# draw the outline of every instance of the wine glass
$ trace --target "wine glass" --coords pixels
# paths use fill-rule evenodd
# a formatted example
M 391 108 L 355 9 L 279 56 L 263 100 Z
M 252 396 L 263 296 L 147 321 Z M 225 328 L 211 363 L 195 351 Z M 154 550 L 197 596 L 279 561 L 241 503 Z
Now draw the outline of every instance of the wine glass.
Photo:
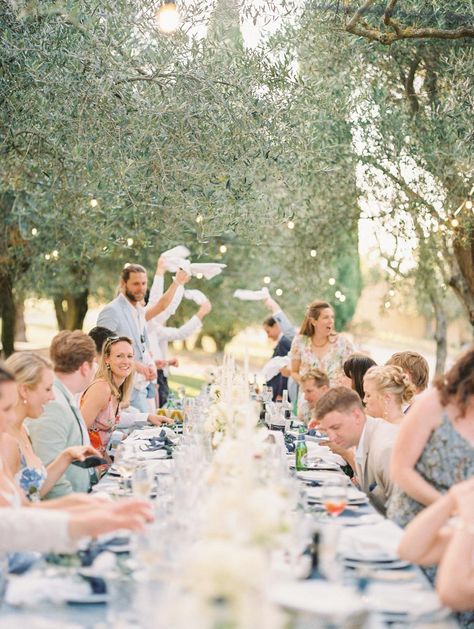
M 153 488 L 154 480 L 154 474 L 152 466 L 141 465 L 133 470 L 132 477 L 132 486 L 134 494 L 143 498 L 148 499 Z
M 122 443 L 116 447 L 114 462 L 114 466 L 119 473 L 123 481 L 124 486 L 126 487 L 136 465 L 136 448 L 135 444 L 130 444 L 126 445 Z
M 327 514 L 334 518 L 340 515 L 344 510 L 347 505 L 348 495 L 348 488 L 346 478 L 341 476 L 335 476 L 335 477 L 327 480 L 324 484 L 322 490 L 322 501 Z

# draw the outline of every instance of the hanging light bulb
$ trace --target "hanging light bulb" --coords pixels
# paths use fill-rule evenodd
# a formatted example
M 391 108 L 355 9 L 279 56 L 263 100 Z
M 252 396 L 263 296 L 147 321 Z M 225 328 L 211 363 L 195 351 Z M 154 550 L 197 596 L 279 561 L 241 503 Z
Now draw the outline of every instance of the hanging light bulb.
M 336 282 L 335 278 L 331 277 L 328 281 L 329 285 L 334 286 Z
M 269 276 L 264 276 L 263 280 L 264 284 L 270 284 L 271 282 L 271 277 Z
M 278 288 L 275 292 L 277 296 L 281 296 L 283 293 L 282 289 Z
M 197 279 L 201 279 L 203 278 L 203 274 L 201 273 L 197 273 L 196 276 Z
M 196 219 L 196 223 L 200 224 L 201 222 L 202 224 L 203 218 L 201 214 L 200 214 L 198 215 L 197 215 Z
M 467 200 L 465 203 L 465 205 L 466 209 L 471 210 L 473 207 L 473 202 L 471 200 Z
M 98 202 L 96 198 L 92 198 L 90 201 L 90 204 L 92 208 L 94 208 L 98 206 Z
M 294 229 L 295 225 L 294 221 L 290 220 L 287 223 L 288 230 L 289 229 L 291 230 Z
M 36 228 L 32 228 L 31 233 L 34 237 L 35 236 L 38 234 L 38 229 Z
M 227 251 L 227 246 L 225 245 L 221 245 L 219 249 L 219 250 L 221 254 L 225 254 Z
M 158 24 L 158 28 L 165 34 L 172 34 L 180 27 L 180 15 L 175 3 L 171 1 L 165 1 L 156 12 L 156 16 Z
M 314 258 L 316 257 L 317 253 L 318 252 L 314 249 L 313 248 L 310 252 L 310 256 Z
M 134 242 L 133 238 L 127 238 L 127 246 L 131 247 L 132 246 Z

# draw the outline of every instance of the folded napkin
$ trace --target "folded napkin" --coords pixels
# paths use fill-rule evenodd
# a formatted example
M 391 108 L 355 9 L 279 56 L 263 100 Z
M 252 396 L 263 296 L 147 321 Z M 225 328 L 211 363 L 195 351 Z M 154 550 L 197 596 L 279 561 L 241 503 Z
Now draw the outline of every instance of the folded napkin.
M 85 581 L 79 578 L 61 576 L 48 578 L 44 575 L 30 575 L 26 575 L 10 580 L 8 586 L 6 594 L 6 602 L 10 605 L 14 606 L 29 605 L 27 606 L 35 605 L 43 601 L 49 601 L 56 603 L 90 597 L 92 593 L 90 585 Z
M 346 464 L 345 460 L 340 456 L 332 452 L 328 446 L 324 446 L 309 440 L 306 441 L 308 452 L 308 459 L 310 460 L 316 457 L 329 464 L 336 464 L 340 466 Z
M 306 471 L 297 471 L 297 478 L 304 481 L 309 482 L 323 483 L 327 480 L 337 477 L 347 478 L 344 474 L 331 471 L 321 470 L 310 470 Z
M 178 245 L 162 253 L 161 256 L 168 259 L 173 258 L 189 258 L 190 252 L 188 248 L 182 245 Z
M 193 301 L 198 305 L 200 306 L 209 301 L 205 294 L 198 290 L 194 290 L 189 289 L 184 291 L 184 297 L 189 300 Z
M 289 356 L 278 356 L 269 360 L 263 367 L 261 371 L 264 380 L 267 382 L 277 375 L 283 367 L 289 366 L 291 360 Z
M 256 301 L 263 300 L 269 297 L 269 293 L 268 288 L 264 287 L 260 290 L 256 290 L 238 289 L 234 292 L 233 296 L 238 299 L 246 301 Z
M 169 474 L 173 471 L 174 461 L 173 459 L 166 459 L 164 460 L 159 460 L 151 464 L 153 470 L 155 474 Z
M 349 559 L 372 561 L 394 561 L 398 559 L 397 554 L 397 549 L 404 531 L 389 520 L 383 520 L 377 524 L 348 529 L 343 531 L 339 542 L 339 546 L 338 550 L 341 555 Z

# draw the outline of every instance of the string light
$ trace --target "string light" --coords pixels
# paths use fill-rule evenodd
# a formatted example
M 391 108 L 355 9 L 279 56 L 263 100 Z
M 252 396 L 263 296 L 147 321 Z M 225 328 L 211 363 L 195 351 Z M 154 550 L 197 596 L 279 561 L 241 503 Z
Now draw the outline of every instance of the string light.
M 31 233 L 34 237 L 35 236 L 38 234 L 38 229 L 36 228 L 32 228 Z
M 294 229 L 295 225 L 294 221 L 290 220 L 289 222 L 288 220 L 287 226 L 289 230 L 290 228 L 290 230 Z
M 471 210 L 473 207 L 473 202 L 471 200 L 467 200 L 465 203 L 465 205 L 466 209 Z
M 335 296 L 337 299 L 341 299 L 340 298 L 342 295 L 341 290 L 340 292 L 339 290 L 335 292 Z
M 166 2 L 157 10 L 156 15 L 159 29 L 164 33 L 170 34 L 176 31 L 180 24 L 180 15 L 175 3 L 173 2 Z
M 45 254 L 45 259 L 49 261 L 51 257 L 50 254 Z
M 202 224 L 203 219 L 202 215 L 198 214 L 200 215 L 197 215 L 196 219 L 196 223 L 200 224 L 201 222 Z
M 269 276 L 265 276 L 263 279 L 264 284 L 270 284 L 271 282 L 271 277 Z
M 281 296 L 283 293 L 282 289 L 278 288 L 275 292 L 277 296 Z
M 342 301 L 342 303 L 346 301 L 346 297 L 343 293 L 339 299 L 341 303 Z
M 315 256 L 316 258 L 317 253 L 315 249 L 312 249 L 310 252 L 310 256 L 314 258 Z
M 336 282 L 335 278 L 331 277 L 328 281 L 329 285 L 334 286 Z
M 132 246 L 134 242 L 133 238 L 127 238 L 127 246 L 131 247 Z
M 196 276 L 197 279 L 201 279 L 203 278 L 203 274 L 201 273 L 197 273 Z
M 451 225 L 456 228 L 457 227 L 459 226 L 459 221 L 456 219 L 452 219 L 451 221 Z
M 395 296 L 395 290 L 391 289 L 390 288 L 388 295 L 389 293 L 390 298 L 391 297 Z
M 391 307 L 391 303 L 390 301 L 386 301 L 384 305 L 385 309 L 389 309 Z
M 96 198 L 92 198 L 90 201 L 90 204 L 92 208 L 94 208 L 98 206 L 98 202 Z
M 59 253 L 57 250 L 53 250 L 52 252 L 52 256 L 54 259 L 58 259 Z
M 227 251 L 227 246 L 225 245 L 221 245 L 219 249 L 219 250 L 221 254 L 225 254 Z

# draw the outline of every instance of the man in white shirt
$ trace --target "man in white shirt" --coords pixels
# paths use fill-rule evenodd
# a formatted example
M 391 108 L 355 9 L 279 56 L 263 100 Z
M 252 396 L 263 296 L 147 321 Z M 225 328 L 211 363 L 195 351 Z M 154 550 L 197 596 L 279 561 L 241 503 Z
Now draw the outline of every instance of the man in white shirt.
M 160 409 L 166 404 L 169 393 L 168 380 L 169 366 L 178 366 L 177 359 L 168 360 L 168 343 L 178 340 L 185 340 L 201 329 L 204 317 L 212 311 L 212 304 L 208 301 L 201 305 L 195 315 L 178 328 L 165 326 L 167 319 L 174 314 L 179 306 L 184 295 L 184 285 L 178 287 L 170 304 L 165 310 L 147 321 L 147 329 L 152 357 L 157 367 L 157 378 Z M 147 309 L 154 307 L 161 297 L 163 291 L 165 267 L 166 261 L 160 257 L 150 294 Z
M 393 490 L 393 484 L 390 478 L 390 462 L 391 452 L 400 427 L 382 420 L 366 416 L 359 395 L 354 391 L 345 387 L 335 387 L 327 392 L 316 404 L 315 414 L 320 423 L 320 427 L 337 446 L 344 449 L 356 447 L 355 458 L 356 475 L 361 489 L 367 494 L 375 508 L 384 515 L 386 510 L 386 504 Z

